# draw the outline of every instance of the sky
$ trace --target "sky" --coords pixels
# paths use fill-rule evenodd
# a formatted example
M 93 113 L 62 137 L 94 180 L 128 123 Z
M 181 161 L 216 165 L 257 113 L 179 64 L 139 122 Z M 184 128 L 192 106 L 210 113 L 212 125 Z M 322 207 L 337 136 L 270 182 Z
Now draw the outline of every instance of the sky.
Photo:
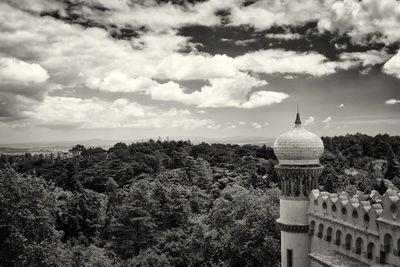
M 86 140 L 90 139 L 129 140 L 163 137 L 196 137 L 219 138 L 236 136 L 273 138 L 293 127 L 297 103 L 305 127 L 321 136 L 331 136 L 357 132 L 373 135 L 381 133 L 400 135 L 400 1 L 392 0 L 199 0 L 1 0 L 0 5 L 0 143 Z

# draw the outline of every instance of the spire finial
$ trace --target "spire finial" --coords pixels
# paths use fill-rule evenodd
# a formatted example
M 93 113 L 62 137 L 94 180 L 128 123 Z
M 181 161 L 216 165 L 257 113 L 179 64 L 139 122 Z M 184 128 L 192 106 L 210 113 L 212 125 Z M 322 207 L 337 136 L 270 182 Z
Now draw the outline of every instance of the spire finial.
M 299 111 L 299 106 L 297 103 L 297 111 L 295 123 L 296 125 L 300 125 L 301 123 Z

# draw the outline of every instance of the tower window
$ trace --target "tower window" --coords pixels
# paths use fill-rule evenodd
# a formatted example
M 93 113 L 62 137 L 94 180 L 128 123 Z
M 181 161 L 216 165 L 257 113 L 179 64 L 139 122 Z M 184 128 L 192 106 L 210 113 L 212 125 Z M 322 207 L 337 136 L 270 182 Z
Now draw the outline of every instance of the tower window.
M 287 249 L 287 267 L 293 267 L 293 250 L 291 249 Z

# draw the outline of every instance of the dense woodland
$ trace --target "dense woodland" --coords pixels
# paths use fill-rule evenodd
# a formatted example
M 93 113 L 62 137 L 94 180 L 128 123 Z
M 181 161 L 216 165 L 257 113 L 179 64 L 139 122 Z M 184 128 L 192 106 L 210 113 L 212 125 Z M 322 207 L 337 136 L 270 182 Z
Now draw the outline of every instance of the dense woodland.
M 279 214 L 279 182 L 273 167 L 277 161 L 272 149 L 267 146 L 210 144 L 205 143 L 194 145 L 187 141 L 149 141 L 129 144 L 119 143 L 107 150 L 100 148 L 88 148 L 78 145 L 72 148 L 70 156 L 56 155 L 0 155 L 0 266 L 202 266 L 279 266 L 280 254 L 280 233 L 275 222 Z M 349 192 L 377 190 L 382 194 L 390 185 L 400 186 L 399 170 L 400 136 L 378 135 L 374 137 L 357 134 L 337 137 L 324 137 L 325 151 L 321 161 L 325 168 L 320 179 L 321 188 L 332 192 L 344 190 Z

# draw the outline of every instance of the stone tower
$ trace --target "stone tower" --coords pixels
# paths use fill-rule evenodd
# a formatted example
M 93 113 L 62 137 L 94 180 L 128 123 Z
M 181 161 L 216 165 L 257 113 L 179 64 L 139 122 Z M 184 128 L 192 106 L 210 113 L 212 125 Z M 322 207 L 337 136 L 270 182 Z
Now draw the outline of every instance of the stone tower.
M 318 187 L 318 180 L 323 168 L 319 163 L 319 159 L 323 152 L 324 148 L 322 141 L 318 136 L 308 131 L 302 126 L 299 113 L 297 112 L 295 124 L 293 129 L 281 135 L 275 140 L 274 147 L 274 152 L 280 163 L 275 168 L 280 179 L 281 185 L 280 208 L 280 217 L 277 221 L 281 229 L 281 267 L 310 267 L 310 261 L 308 255 L 310 252 L 310 238 L 308 234 L 309 226 L 307 216 L 307 212 L 309 205 L 309 195 L 312 190 Z

